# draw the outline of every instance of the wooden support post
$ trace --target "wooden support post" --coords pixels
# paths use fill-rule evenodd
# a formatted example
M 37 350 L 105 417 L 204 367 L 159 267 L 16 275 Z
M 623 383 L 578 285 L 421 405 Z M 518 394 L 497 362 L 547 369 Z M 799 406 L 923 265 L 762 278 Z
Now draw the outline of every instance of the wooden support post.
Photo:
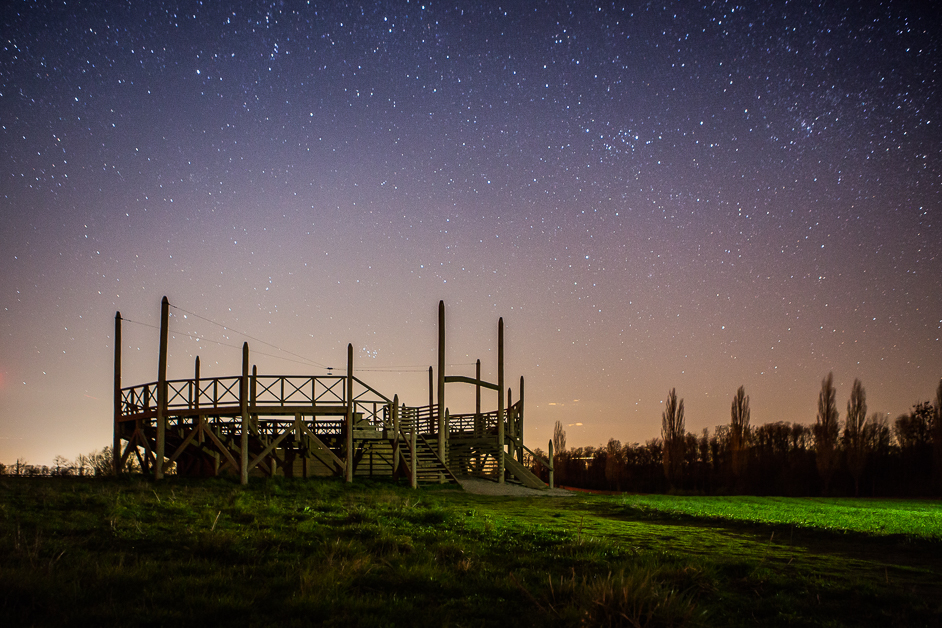
M 444 302 L 440 300 L 438 315 L 438 376 L 437 381 L 438 403 L 437 415 L 438 423 L 438 454 L 447 465 L 446 438 L 446 433 L 444 424 L 445 404 L 445 311 Z
M 399 478 L 400 459 L 400 435 L 399 404 L 399 398 L 397 393 L 394 397 L 391 409 L 393 429 L 393 454 L 392 469 L 394 481 Z
M 193 404 L 194 409 L 198 411 L 200 406 L 201 383 L 200 382 L 200 369 L 201 365 L 199 356 L 196 356 L 194 366 L 194 385 L 195 389 L 194 393 Z M 203 420 L 203 416 L 199 413 L 194 419 L 194 425 L 198 425 L 202 426 Z M 205 437 L 201 429 L 197 441 L 201 446 L 205 441 Z
M 159 349 L 158 380 L 157 392 L 156 441 L 154 480 L 162 480 L 164 473 L 165 445 L 166 441 L 167 405 L 168 388 L 167 383 L 167 366 L 169 315 L 169 301 L 165 295 L 161 303 L 160 342 Z
M 302 416 L 300 413 L 296 412 L 294 416 L 294 424 L 293 428 L 294 432 L 294 450 L 303 452 L 302 461 L 302 477 L 307 477 L 307 462 L 308 454 L 307 449 L 304 445 L 302 438 L 303 433 L 302 426 Z M 292 459 L 291 475 L 294 476 L 294 462 Z
M 113 446 L 112 452 L 113 456 L 113 471 L 116 476 L 121 474 L 121 443 L 120 424 L 119 420 L 121 416 L 121 373 L 122 367 L 121 363 L 122 349 L 122 329 L 121 324 L 122 318 L 119 310 L 115 315 L 114 358 L 114 423 Z
M 553 445 L 553 441 L 554 440 L 550 439 L 548 445 L 548 461 L 550 465 L 549 468 L 549 488 L 552 489 L 554 488 L 554 466 L 555 468 Z
M 444 422 L 443 422 L 446 434 L 448 434 L 450 429 L 450 420 L 449 411 L 446 407 L 444 417 Z M 442 472 L 439 475 L 439 483 L 444 483 L 448 480 Z M 445 465 L 449 467 L 449 463 L 445 456 L 442 456 L 442 460 Z M 448 445 L 448 440 L 446 440 L 446 452 Z
M 510 443 L 508 449 L 512 457 L 515 455 L 516 425 L 515 421 L 516 417 L 512 399 L 512 389 L 508 388 L 507 391 L 506 401 L 507 427 L 507 432 L 505 435 L 505 441 L 509 435 Z
M 257 386 L 256 388 L 257 376 L 257 365 L 252 365 L 252 372 L 250 382 L 250 393 L 249 400 L 250 406 L 253 410 L 256 405 L 256 394 Z M 250 414 L 250 424 L 252 432 L 257 436 L 262 437 L 259 431 L 258 418 L 258 414 Z
M 410 435 L 411 454 L 410 469 L 410 487 L 414 489 L 418 488 L 418 480 L 417 467 L 418 463 L 417 446 L 417 416 L 415 416 L 412 423 L 412 427 Z
M 504 483 L 505 479 L 505 462 L 504 458 L 505 452 L 505 428 L 504 381 L 504 324 L 501 316 L 498 323 L 498 411 L 497 415 L 498 429 L 498 461 L 498 483 Z
M 518 460 L 522 465 L 524 461 L 524 405 L 524 377 L 520 376 L 518 410 L 517 414 L 518 422 L 517 428 L 518 440 Z
M 197 354 L 195 358 L 194 367 L 194 382 L 195 386 L 194 405 L 194 409 L 199 409 L 199 399 L 201 390 L 200 385 L 201 367 L 200 358 Z
M 247 342 L 243 343 L 243 356 L 242 373 L 240 385 L 241 429 L 240 439 L 241 459 L 240 463 L 241 475 L 240 481 L 242 485 L 248 485 L 249 459 L 248 445 L 249 441 L 249 412 L 248 408 L 249 368 L 249 347 Z
M 353 349 L 352 344 L 348 344 L 347 361 L 346 390 L 346 409 L 345 432 L 346 439 L 345 481 L 352 484 L 353 478 L 353 464 L 354 460 L 353 441 L 353 423 L 354 407 L 353 384 Z
M 479 437 L 483 436 L 484 428 L 482 424 L 481 409 L 481 364 L 480 359 L 477 359 L 475 372 L 476 386 L 475 385 L 476 392 L 475 397 L 476 401 L 475 410 L 474 433 L 475 437 Z

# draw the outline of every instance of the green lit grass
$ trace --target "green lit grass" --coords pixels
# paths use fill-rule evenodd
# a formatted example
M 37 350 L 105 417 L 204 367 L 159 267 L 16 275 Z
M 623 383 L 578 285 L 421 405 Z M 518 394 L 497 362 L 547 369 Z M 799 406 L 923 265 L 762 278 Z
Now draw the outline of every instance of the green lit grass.
M 157 484 L 141 480 L 55 479 L 0 479 L 0 613 L 6 625 L 137 625 L 536 626 L 617 625 L 634 626 L 908 626 L 939 625 L 942 617 L 942 550 L 932 521 L 919 532 L 872 532 L 864 511 L 901 509 L 911 514 L 934 503 L 839 500 L 778 500 L 603 496 L 517 498 L 478 496 L 438 487 L 416 491 L 389 483 L 359 482 L 349 486 L 335 480 L 255 481 L 245 488 L 226 480 L 170 480 Z M 765 512 L 773 506 L 795 512 L 796 522 Z M 856 505 L 861 524 L 834 523 L 853 516 Z
M 782 525 L 839 532 L 850 532 L 876 536 L 900 535 L 928 541 L 942 541 L 942 502 L 935 500 L 881 500 L 877 499 L 758 497 L 745 496 L 725 497 L 702 497 L 647 495 L 635 495 L 621 498 L 621 503 L 630 511 L 683 516 L 700 519 L 778 526 Z

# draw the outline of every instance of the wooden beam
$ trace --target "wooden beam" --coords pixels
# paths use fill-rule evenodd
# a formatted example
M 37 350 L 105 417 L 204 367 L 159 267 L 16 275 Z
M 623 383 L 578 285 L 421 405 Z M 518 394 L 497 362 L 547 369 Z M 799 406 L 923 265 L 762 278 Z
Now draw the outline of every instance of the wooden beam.
M 259 454 L 249 463 L 249 469 L 253 468 L 258 465 L 260 461 L 272 452 L 281 442 L 284 438 L 290 434 L 291 430 L 289 429 L 279 435 Z
M 447 376 L 444 379 L 444 383 L 465 383 L 475 385 L 476 387 L 480 387 L 498 391 L 499 389 L 498 385 L 470 377 L 457 375 Z
M 222 454 L 223 454 L 234 471 L 239 471 L 240 466 L 228 448 L 217 436 L 211 429 L 207 429 L 205 433 L 216 446 L 217 450 Z
M 334 466 L 335 473 L 339 474 L 345 471 L 345 463 L 318 437 L 305 426 L 302 421 L 301 427 L 301 431 L 306 434 L 317 447 L 317 449 L 312 449 L 311 452 L 324 462 L 326 466 Z
M 197 426 L 190 430 L 188 434 L 170 457 L 168 460 L 168 464 L 174 463 L 182 453 L 198 435 L 203 427 L 198 424 Z

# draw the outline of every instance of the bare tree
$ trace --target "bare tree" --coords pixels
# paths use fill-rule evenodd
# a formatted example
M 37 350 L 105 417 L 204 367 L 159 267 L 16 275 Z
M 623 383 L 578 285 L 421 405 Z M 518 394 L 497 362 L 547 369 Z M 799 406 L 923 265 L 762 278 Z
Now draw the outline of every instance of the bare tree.
M 54 464 L 54 475 L 61 476 L 67 476 L 72 474 L 72 469 L 71 462 L 65 457 L 60 455 L 56 455 L 53 462 Z
M 668 481 L 674 487 L 679 481 L 683 470 L 685 438 L 684 404 L 682 398 L 678 401 L 675 389 L 672 388 L 668 395 L 666 406 L 662 416 L 663 464 Z
M 836 407 L 836 391 L 833 384 L 833 374 L 829 373 L 827 377 L 823 380 L 818 402 L 818 411 L 814 428 L 816 462 L 819 473 L 824 483 L 823 493 L 828 494 L 831 479 L 836 468 L 837 458 L 837 442 L 839 434 L 839 414 Z
M 744 386 L 740 386 L 732 401 L 730 431 L 730 450 L 733 475 L 738 478 L 741 474 L 745 465 L 745 451 L 749 428 L 750 416 L 749 398 L 745 393 Z
M 859 482 L 865 468 L 868 454 L 866 437 L 867 407 L 865 391 L 859 379 L 855 378 L 852 388 L 850 398 L 847 404 L 847 412 L 843 437 L 847 460 L 848 468 L 854 478 L 855 486 L 855 495 L 859 497 Z

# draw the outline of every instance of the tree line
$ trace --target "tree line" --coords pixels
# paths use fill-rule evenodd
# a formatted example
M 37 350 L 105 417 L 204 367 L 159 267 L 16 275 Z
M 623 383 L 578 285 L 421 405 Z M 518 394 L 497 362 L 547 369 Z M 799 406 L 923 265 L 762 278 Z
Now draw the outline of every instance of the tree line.
M 31 464 L 24 458 L 17 459 L 15 463 L 9 464 L 0 463 L 0 476 L 39 477 L 69 476 L 100 477 L 114 474 L 112 449 L 109 445 L 100 450 L 96 450 L 87 454 L 80 454 L 72 461 L 60 455 L 55 456 L 52 465 L 37 465 Z M 140 469 L 135 460 L 129 459 L 126 471 L 139 473 Z
M 661 436 L 642 443 L 624 444 L 613 438 L 604 446 L 567 449 L 564 427 L 557 421 L 553 438 L 553 461 L 556 484 L 605 491 L 810 496 L 915 496 L 942 495 L 942 379 L 935 393 L 934 402 L 920 402 L 891 422 L 887 414 L 868 413 L 865 390 L 859 379 L 854 380 L 843 419 L 838 409 L 832 373 L 823 378 L 814 424 L 776 422 L 752 426 L 748 396 L 741 385 L 731 400 L 730 423 L 696 434 L 686 431 L 683 399 L 678 397 L 675 389 L 670 390 L 662 413 Z M 531 469 L 546 481 L 549 471 L 534 457 Z M 546 454 L 539 449 L 535 453 L 545 458 Z

